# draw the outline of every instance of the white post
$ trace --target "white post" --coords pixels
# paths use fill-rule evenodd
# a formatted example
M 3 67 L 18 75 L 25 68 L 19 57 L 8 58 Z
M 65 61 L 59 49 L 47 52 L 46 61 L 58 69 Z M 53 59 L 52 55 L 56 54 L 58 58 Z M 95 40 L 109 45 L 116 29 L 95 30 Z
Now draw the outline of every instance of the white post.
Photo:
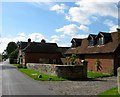
M 117 70 L 117 78 L 118 90 L 119 95 L 120 93 L 120 66 Z

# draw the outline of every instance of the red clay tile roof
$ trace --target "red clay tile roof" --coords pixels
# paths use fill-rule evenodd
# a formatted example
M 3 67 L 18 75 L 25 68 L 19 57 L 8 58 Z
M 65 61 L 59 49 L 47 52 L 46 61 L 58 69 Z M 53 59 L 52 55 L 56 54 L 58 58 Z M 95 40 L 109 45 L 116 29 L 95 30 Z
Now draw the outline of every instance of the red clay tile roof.
M 108 42 L 103 45 L 97 45 L 97 44 L 93 46 L 89 47 L 91 46 L 88 46 L 88 39 L 86 38 L 83 39 L 81 44 L 82 45 L 78 47 L 73 49 L 73 48 L 68 49 L 65 54 L 74 54 L 72 53 L 77 54 L 86 54 L 101 53 L 113 53 L 117 48 L 119 43 L 118 42 L 118 32 L 108 33 L 106 33 L 100 32 L 98 35 L 101 33 L 104 35 L 106 36 L 104 37 L 112 37 L 109 39 L 112 39 L 108 41 L 110 42 Z

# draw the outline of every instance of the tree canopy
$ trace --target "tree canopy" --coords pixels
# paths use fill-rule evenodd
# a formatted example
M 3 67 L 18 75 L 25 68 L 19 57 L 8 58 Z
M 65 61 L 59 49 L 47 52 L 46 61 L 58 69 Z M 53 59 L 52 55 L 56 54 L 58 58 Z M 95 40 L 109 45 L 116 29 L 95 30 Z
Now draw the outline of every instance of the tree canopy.
M 17 45 L 15 42 L 9 42 L 6 49 L 7 54 L 9 55 L 14 51 L 16 50 L 18 46 Z

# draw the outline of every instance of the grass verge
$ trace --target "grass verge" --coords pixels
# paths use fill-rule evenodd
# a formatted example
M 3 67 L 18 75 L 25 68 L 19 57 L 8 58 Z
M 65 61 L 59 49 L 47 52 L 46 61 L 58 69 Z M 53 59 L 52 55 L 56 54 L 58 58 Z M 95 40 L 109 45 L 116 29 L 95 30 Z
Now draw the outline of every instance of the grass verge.
M 62 81 L 66 80 L 66 79 L 55 76 L 52 76 L 38 72 L 38 71 L 25 68 L 18 68 L 18 70 L 22 72 L 32 78 L 36 80 L 45 81 L 51 81 L 49 80 L 54 81 Z M 18 64 L 14 64 L 14 66 L 18 67 L 20 65 Z
M 100 73 L 92 72 L 88 71 L 87 73 L 87 77 L 89 78 L 93 78 L 104 77 L 108 77 L 113 75 Z
M 29 76 L 36 80 L 47 81 L 49 80 L 62 81 L 67 79 L 56 77 L 58 76 L 52 76 L 41 73 L 35 70 L 32 70 L 23 68 L 19 68 L 17 69 Z M 89 78 L 93 78 L 106 77 L 113 76 L 109 74 L 106 74 L 98 73 L 89 71 L 87 73 L 87 77 Z M 14 66 L 18 67 L 22 67 L 18 64 L 14 64 Z M 40 78 L 37 77 L 40 76 Z
M 113 88 L 111 89 L 106 91 L 99 94 L 97 95 L 100 97 L 120 97 L 120 94 L 118 94 L 118 89 L 117 88 Z

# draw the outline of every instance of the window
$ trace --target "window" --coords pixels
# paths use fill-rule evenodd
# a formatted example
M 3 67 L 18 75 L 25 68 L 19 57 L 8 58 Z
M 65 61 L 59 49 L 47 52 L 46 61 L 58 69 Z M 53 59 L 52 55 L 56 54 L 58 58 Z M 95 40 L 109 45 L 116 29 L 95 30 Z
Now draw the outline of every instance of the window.
M 98 45 L 103 45 L 104 43 L 104 37 L 102 37 L 98 39 Z
M 92 39 L 88 40 L 88 46 L 94 46 L 94 41 L 95 40 Z

